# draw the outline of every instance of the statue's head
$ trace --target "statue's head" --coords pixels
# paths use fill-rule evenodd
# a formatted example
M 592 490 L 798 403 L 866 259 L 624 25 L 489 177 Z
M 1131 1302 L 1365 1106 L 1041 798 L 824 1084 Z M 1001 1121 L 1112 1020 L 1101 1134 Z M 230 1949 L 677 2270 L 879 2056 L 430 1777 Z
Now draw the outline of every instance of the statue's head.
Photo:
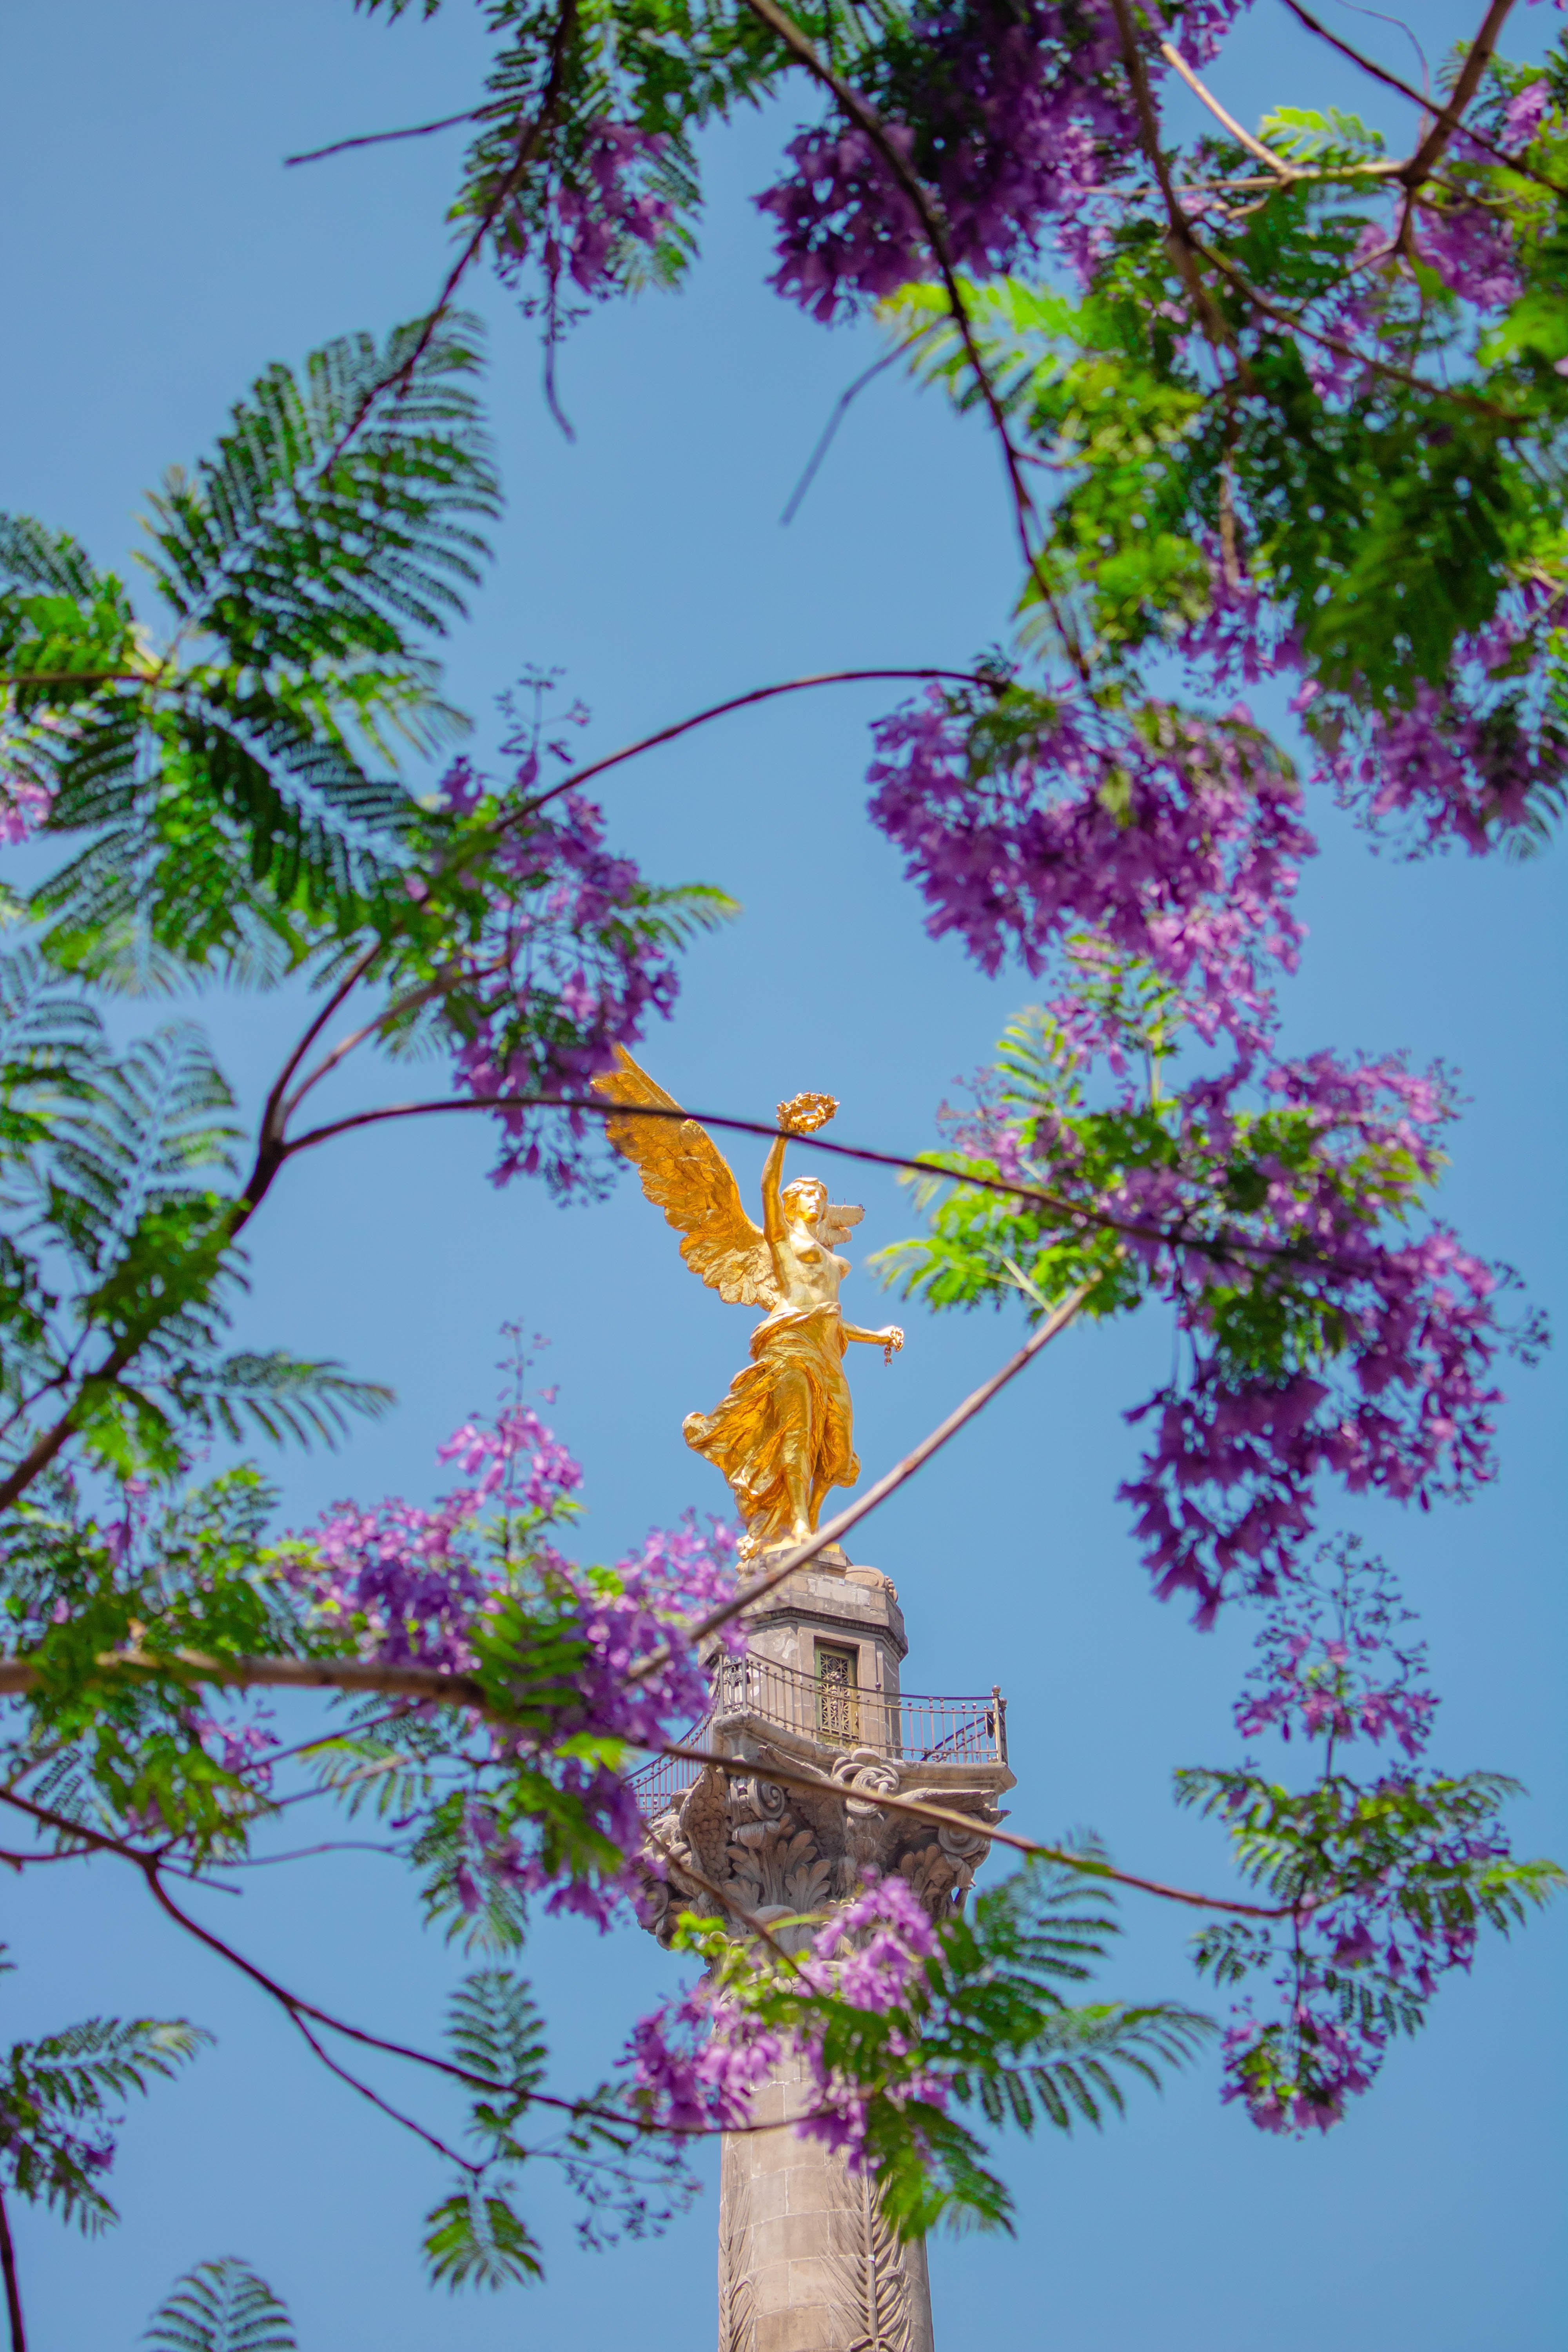
M 793 1221 L 814 1225 L 828 1206 L 827 1188 L 819 1179 L 803 1178 L 796 1180 L 784 1189 L 781 1198 L 786 1215 Z

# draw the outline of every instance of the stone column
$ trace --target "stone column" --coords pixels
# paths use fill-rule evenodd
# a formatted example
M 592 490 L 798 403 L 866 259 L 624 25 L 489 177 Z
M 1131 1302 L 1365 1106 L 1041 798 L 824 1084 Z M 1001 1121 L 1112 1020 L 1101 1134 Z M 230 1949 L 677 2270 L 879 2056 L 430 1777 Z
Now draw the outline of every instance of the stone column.
M 714 1707 L 691 1741 L 745 1765 L 743 1773 L 710 1767 L 683 1785 L 664 1768 L 644 1779 L 648 1843 L 667 1874 L 647 1884 L 647 1924 L 666 1941 L 681 1908 L 728 1912 L 739 1935 L 788 1915 L 828 1912 L 854 1898 L 870 1872 L 902 1874 L 934 1921 L 952 1912 L 989 1849 L 987 1831 L 1002 1818 L 998 1798 L 1015 1784 L 1006 1764 L 1005 1714 L 997 1699 L 924 1699 L 900 1694 L 898 1671 L 906 1647 L 895 1589 L 879 1571 L 820 1560 L 784 1582 L 759 1610 L 748 1658 L 715 1663 Z M 721 2158 L 719 2352 L 933 2352 L 924 2246 L 899 2246 L 868 2178 L 850 2172 L 838 2154 L 794 2128 L 808 2094 L 803 2060 L 786 2058 L 761 2095 L 757 2116 L 769 2128 L 726 2137 Z M 820 1641 L 854 1647 L 858 1664 L 851 1697 L 822 1698 L 810 1664 Z M 965 1816 L 973 1827 L 926 1822 L 878 1802 L 892 1793 Z M 769 1768 L 806 1780 L 805 1789 L 771 1779 Z
M 840 2156 L 793 2128 L 809 2096 L 804 2060 L 784 2060 L 758 2100 L 757 2121 L 773 2128 L 725 2137 L 722 2147 L 719 2232 L 719 2352 L 934 2352 L 929 2283 L 923 2242 L 900 2246 L 883 2214 L 869 2177 L 850 2172 Z

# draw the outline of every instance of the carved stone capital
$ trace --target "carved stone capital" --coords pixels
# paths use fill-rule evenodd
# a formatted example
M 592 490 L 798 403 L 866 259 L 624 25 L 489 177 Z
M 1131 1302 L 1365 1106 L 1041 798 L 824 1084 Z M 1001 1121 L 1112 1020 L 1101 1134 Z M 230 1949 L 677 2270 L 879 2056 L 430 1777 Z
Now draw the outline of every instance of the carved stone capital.
M 742 1935 L 755 1918 L 825 1911 L 852 1899 L 871 1874 L 902 1874 L 934 1921 L 949 1914 L 967 1891 L 990 1848 L 988 1832 L 1004 1817 L 998 1800 L 1014 1783 L 1005 1764 L 911 1762 L 863 1748 L 848 1752 L 752 1721 L 716 1743 L 746 1769 L 731 1772 L 712 1765 L 648 1822 L 645 1925 L 668 1945 L 681 1910 L 721 1911 Z M 915 1799 L 964 1816 L 965 1826 L 931 1823 L 883 1805 L 888 1795 Z M 770 1768 L 810 1780 L 816 1787 L 786 1786 L 770 1776 Z

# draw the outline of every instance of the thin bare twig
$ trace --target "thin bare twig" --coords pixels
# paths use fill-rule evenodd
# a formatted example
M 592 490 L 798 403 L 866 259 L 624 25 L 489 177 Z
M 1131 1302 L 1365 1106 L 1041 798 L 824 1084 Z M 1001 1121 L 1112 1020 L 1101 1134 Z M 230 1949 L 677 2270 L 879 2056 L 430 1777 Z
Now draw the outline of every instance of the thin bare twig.
M 331 2055 L 298 2010 L 290 2006 L 285 2011 L 322 2066 L 387 2116 L 477 2180 L 484 2169 L 483 2165 L 459 2154 L 422 2124 L 395 2106 Z
M 729 698 L 638 740 L 577 770 L 557 784 L 528 800 L 497 828 L 501 832 L 531 818 L 535 812 L 561 795 L 577 790 L 601 773 L 719 718 L 785 694 L 841 683 L 942 680 L 975 685 L 994 684 L 994 677 L 982 673 L 929 666 L 894 668 L 861 668 L 807 675 L 760 688 Z
M 1469 139 L 1513 172 L 1558 194 L 1568 195 L 1568 185 L 1554 180 L 1508 152 L 1475 125 L 1463 122 L 1451 103 L 1446 107 L 1435 106 L 1429 96 L 1372 59 L 1333 32 L 1298 0 L 1281 0 L 1284 5 L 1306 28 L 1375 79 L 1409 100 L 1450 134 L 1462 129 Z
M 1086 682 L 1089 673 L 1087 659 L 1047 580 L 1030 532 L 1036 510 L 1022 457 L 1013 439 L 1003 404 L 983 360 L 952 254 L 945 224 L 937 203 L 868 101 L 825 59 L 801 27 L 773 0 L 744 0 L 744 5 L 763 23 L 816 80 L 832 94 L 843 112 L 865 133 L 914 209 L 945 289 L 952 317 L 1003 454 L 1013 503 L 1016 533 L 1026 570 L 1037 583 L 1069 658 Z
M 908 345 L 901 344 L 888 352 L 859 374 L 839 397 L 817 441 L 781 516 L 781 527 L 788 527 L 805 499 L 848 410 L 862 391 L 901 356 Z
M 469 110 L 415 126 L 343 139 L 315 150 L 290 154 L 284 158 L 285 168 L 309 163 L 351 151 L 384 143 L 425 137 L 461 124 L 490 119 L 510 111 L 510 101 L 500 101 L 482 108 Z
M 1282 184 L 1299 176 L 1297 168 L 1247 131 L 1207 89 L 1176 47 L 1167 40 L 1161 43 L 1159 51 L 1204 105 L 1241 146 L 1267 164 Z
M 512 163 L 500 180 L 473 232 L 452 268 L 411 352 L 393 374 L 369 388 L 330 453 L 323 470 L 329 473 L 360 429 L 378 401 L 407 383 L 434 339 L 438 325 L 451 307 L 465 275 L 480 252 L 487 236 L 520 187 L 552 123 L 563 89 L 567 57 L 576 24 L 576 0 L 563 0 L 552 38 L 549 75 L 540 107 L 520 135 Z

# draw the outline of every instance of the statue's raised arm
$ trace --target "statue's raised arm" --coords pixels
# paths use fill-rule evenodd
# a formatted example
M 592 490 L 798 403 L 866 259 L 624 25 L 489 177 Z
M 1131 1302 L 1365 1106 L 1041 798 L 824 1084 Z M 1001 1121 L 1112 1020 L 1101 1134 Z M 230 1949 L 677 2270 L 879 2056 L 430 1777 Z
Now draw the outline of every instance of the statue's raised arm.
M 594 1080 L 595 1088 L 626 1111 L 606 1120 L 608 1139 L 637 1167 L 645 1192 L 682 1235 L 681 1257 L 727 1301 L 762 1307 L 765 1316 L 752 1335 L 751 1360 L 713 1413 L 686 1416 L 686 1441 L 725 1475 L 747 1526 L 743 1557 L 807 1537 L 816 1529 L 822 1501 L 831 1487 L 854 1485 L 860 1472 L 852 1444 L 852 1406 L 841 1360 L 850 1340 L 879 1342 L 890 1358 L 904 1338 L 894 1326 L 873 1331 L 845 1324 L 838 1304 L 839 1284 L 851 1269 L 836 1249 L 864 1213 L 857 1205 L 834 1206 L 819 1179 L 780 1185 L 787 1138 L 815 1132 L 838 1108 L 831 1096 L 804 1094 L 779 1107 L 780 1134 L 770 1148 L 763 1177 L 763 1226 L 754 1225 L 742 1205 L 732 1171 L 706 1132 L 620 1047 L 616 1069 Z

